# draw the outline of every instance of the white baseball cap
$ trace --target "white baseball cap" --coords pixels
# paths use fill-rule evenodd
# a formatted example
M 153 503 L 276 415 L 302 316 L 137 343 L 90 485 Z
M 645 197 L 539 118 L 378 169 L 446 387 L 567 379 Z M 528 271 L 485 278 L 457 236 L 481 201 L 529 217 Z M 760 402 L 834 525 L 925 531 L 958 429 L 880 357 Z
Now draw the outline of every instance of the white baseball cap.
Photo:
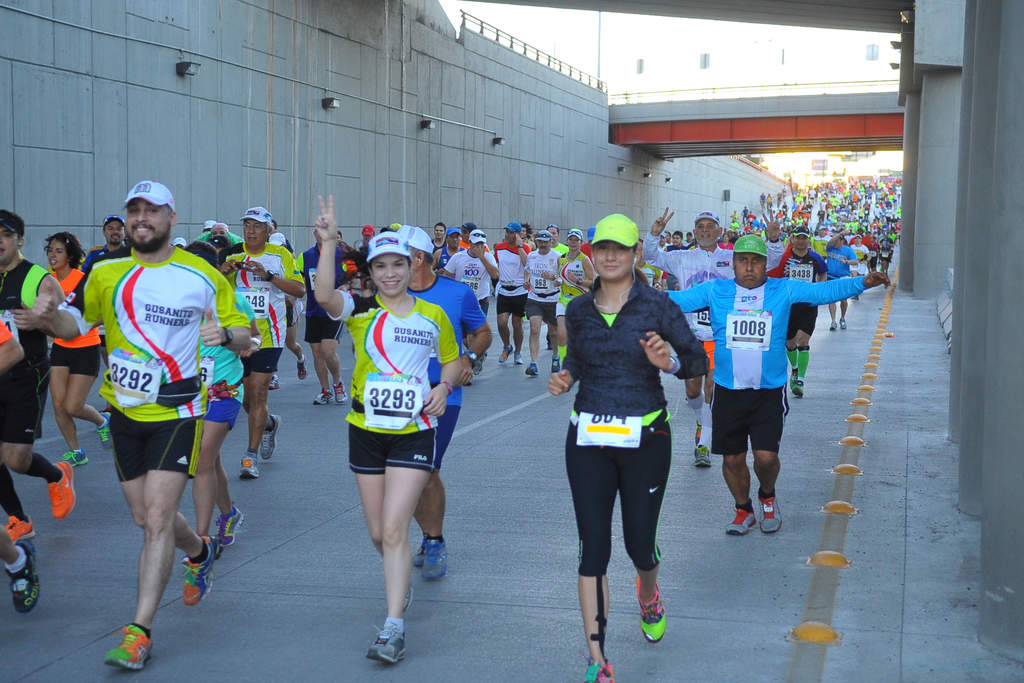
M 270 225 L 272 224 L 273 218 L 269 211 L 265 208 L 261 206 L 255 206 L 246 210 L 240 220 L 252 219 L 258 222 Z
M 475 230 L 470 233 L 469 238 L 469 242 L 472 244 L 483 243 L 487 243 L 487 235 L 481 230 Z
M 388 231 L 375 236 L 370 240 L 367 261 L 371 261 L 376 257 L 387 254 L 397 254 L 409 258 L 410 256 L 407 246 L 408 242 L 400 234 L 390 231 Z
M 269 243 L 281 246 L 285 246 L 287 241 L 284 235 L 280 232 L 272 233 L 268 239 Z
M 413 248 L 425 252 L 429 255 L 433 253 L 433 242 L 424 230 L 416 226 L 407 225 L 403 225 L 398 232 L 400 240 L 409 248 Z
M 208 231 L 212 229 L 216 225 L 217 221 L 212 219 L 204 221 L 203 232 Z
M 178 247 L 185 248 L 188 243 L 184 238 L 179 236 L 172 240 L 172 246 Z
M 143 180 L 135 184 L 129 192 L 124 201 L 125 207 L 132 200 L 136 198 L 141 198 L 152 204 L 159 206 L 167 204 L 173 212 L 175 209 L 174 199 L 168 188 L 159 182 L 147 180 Z

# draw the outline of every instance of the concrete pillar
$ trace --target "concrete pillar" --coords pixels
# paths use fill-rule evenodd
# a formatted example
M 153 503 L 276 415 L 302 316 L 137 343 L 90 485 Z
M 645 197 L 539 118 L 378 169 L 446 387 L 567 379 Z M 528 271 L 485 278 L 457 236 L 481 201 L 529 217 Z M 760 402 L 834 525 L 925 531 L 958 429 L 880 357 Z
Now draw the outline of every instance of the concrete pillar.
M 987 386 L 987 325 L 989 306 L 988 291 L 990 260 L 976 245 L 992 243 L 993 161 L 996 94 L 992 79 L 999 69 L 999 44 L 995 37 L 999 32 L 1000 8 L 987 1 L 973 3 L 966 21 L 974 23 L 969 65 L 965 60 L 964 93 L 970 92 L 970 126 L 966 145 L 968 149 L 968 168 L 961 177 L 962 225 L 960 229 L 963 245 L 957 249 L 959 260 L 956 284 L 961 293 L 961 311 L 954 310 L 954 324 L 960 315 L 959 339 L 954 337 L 954 350 L 958 344 L 962 354 L 959 367 L 960 423 L 960 447 L 958 505 L 962 513 L 979 517 L 983 511 L 982 480 L 983 463 L 989 451 L 987 441 L 990 435 L 982 427 L 991 395 Z
M 918 149 L 920 114 L 920 95 L 916 93 L 907 93 L 904 108 L 905 113 L 904 136 L 904 165 L 902 199 L 899 275 L 899 286 L 900 290 L 912 293 L 914 284 L 914 259 L 915 217 L 918 170 Z
M 922 81 L 917 166 L 914 262 L 914 296 L 932 298 L 940 293 L 949 269 L 953 265 L 958 159 L 957 139 L 959 132 L 961 71 L 957 70 L 925 71 Z
M 957 177 L 959 190 L 956 194 L 956 213 L 954 227 L 954 278 L 951 347 L 951 371 L 949 389 L 949 406 L 948 410 L 949 438 L 953 443 L 959 443 L 961 422 L 961 377 L 963 361 L 963 296 L 965 251 L 967 245 L 966 222 L 966 209 L 967 205 L 965 188 L 969 175 L 969 162 L 973 79 L 967 77 L 973 65 L 974 25 L 975 0 L 967 0 L 964 31 L 963 69 L 961 81 L 961 104 L 958 141 L 958 166 Z
M 1015 0 L 978 3 L 1001 8 L 996 30 L 986 37 L 989 46 L 998 50 L 998 69 L 989 73 L 983 84 L 996 92 L 992 173 L 993 201 L 989 240 L 984 241 L 988 252 L 988 308 L 986 373 L 988 398 L 983 424 L 978 426 L 987 432 L 982 481 L 984 505 L 981 533 L 982 600 L 979 629 L 980 642 L 1000 653 L 1024 662 L 1024 539 L 1024 526 L 1019 524 L 1021 487 L 1024 482 L 1024 461 L 1022 457 L 1020 389 L 1024 384 L 1024 367 L 1020 355 L 1020 341 L 1024 336 L 1024 316 L 1020 312 L 1020 257 L 1024 250 L 1024 231 L 1020 227 L 1020 217 L 1024 211 L 1024 166 L 1021 162 L 1024 134 L 1021 113 L 1024 109 L 1024 45 L 1018 40 L 1024 28 L 1024 3 Z

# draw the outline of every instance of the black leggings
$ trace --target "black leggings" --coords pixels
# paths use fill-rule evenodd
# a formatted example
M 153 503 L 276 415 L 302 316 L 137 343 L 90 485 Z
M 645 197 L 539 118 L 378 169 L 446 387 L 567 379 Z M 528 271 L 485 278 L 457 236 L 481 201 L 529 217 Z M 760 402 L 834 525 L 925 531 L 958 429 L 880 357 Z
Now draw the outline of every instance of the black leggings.
M 660 552 L 656 543 L 657 526 L 671 464 L 671 435 L 664 411 L 653 423 L 643 429 L 640 446 L 634 449 L 576 445 L 577 426 L 570 424 L 566 439 L 566 467 L 574 504 L 580 543 L 579 575 L 598 577 L 605 575 L 611 554 L 611 528 L 614 505 L 617 493 L 621 495 L 623 534 L 627 552 L 637 568 L 649 572 L 659 564 Z

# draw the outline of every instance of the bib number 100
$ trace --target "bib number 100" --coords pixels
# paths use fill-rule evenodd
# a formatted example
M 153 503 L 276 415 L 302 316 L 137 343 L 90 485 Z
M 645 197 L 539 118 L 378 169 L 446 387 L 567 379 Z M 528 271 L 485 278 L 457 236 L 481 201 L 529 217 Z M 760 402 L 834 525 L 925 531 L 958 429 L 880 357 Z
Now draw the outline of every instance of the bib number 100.
M 767 325 L 764 320 L 752 319 L 743 319 L 735 320 L 734 318 L 733 323 L 732 336 L 737 337 L 755 337 L 764 338 L 767 331 Z
M 376 410 L 396 410 L 411 411 L 416 408 L 416 399 L 418 395 L 418 389 L 394 388 L 385 388 L 371 387 L 368 391 L 368 404 Z

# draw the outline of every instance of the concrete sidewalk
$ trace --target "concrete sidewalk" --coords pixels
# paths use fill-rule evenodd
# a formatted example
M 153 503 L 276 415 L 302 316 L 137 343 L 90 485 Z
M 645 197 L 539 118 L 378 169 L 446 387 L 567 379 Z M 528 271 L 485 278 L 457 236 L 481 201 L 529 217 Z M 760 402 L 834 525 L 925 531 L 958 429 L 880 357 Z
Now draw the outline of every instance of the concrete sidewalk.
M 154 627 L 154 657 L 141 676 L 146 680 L 281 681 L 579 681 L 587 660 L 576 595 L 576 532 L 563 461 L 563 440 L 572 398 L 546 395 L 546 373 L 529 380 L 519 367 L 497 365 L 497 341 L 483 373 L 466 392 L 466 404 L 443 470 L 448 490 L 449 575 L 427 583 L 414 571 L 415 602 L 407 614 L 408 658 L 392 668 L 364 658 L 365 651 L 385 617 L 380 561 L 369 542 L 353 477 L 347 467 L 345 407 L 312 407 L 316 378 L 298 383 L 290 353 L 282 356 L 282 390 L 271 393 L 272 408 L 285 419 L 277 453 L 254 483 L 231 479 L 232 493 L 248 518 L 237 543 L 217 562 L 214 588 L 198 607 L 183 606 L 177 566 Z M 804 560 L 818 549 L 825 515 L 818 511 L 831 495 L 842 437 L 886 292 L 873 289 L 851 304 L 847 331 L 829 332 L 827 307 L 821 307 L 804 400 L 791 400 L 777 491 L 784 526 L 777 535 L 726 536 L 733 506 L 717 467 L 703 471 L 692 467 L 692 415 L 684 403 L 681 381 L 668 382 L 677 453 L 659 532 L 663 561 L 660 583 L 669 616 L 668 632 L 660 645 L 645 644 L 639 628 L 633 576 L 615 519 L 607 650 L 619 681 L 785 681 L 795 649 L 785 636 L 803 618 L 812 572 Z M 824 658 L 823 681 L 1011 681 L 1024 679 L 1024 667 L 985 650 L 976 640 L 979 524 L 956 513 L 956 451 L 946 440 L 948 360 L 932 302 L 896 294 L 883 350 L 853 500 L 861 513 L 850 519 L 844 550 L 853 565 L 839 573 L 832 624 L 844 637 Z M 79 503 L 68 520 L 54 521 L 42 482 L 16 475 L 15 483 L 36 525 L 42 592 L 38 608 L 26 617 L 0 607 L 0 681 L 120 680 L 123 674 L 102 665 L 103 652 L 120 642 L 115 632 L 133 617 L 137 557 L 142 535 L 131 523 L 108 454 L 83 427 L 90 464 L 75 471 Z M 234 430 L 223 453 L 228 475 L 234 478 L 245 429 Z M 64 449 L 50 418 L 40 450 L 55 460 Z M 346 341 L 343 367 L 352 368 Z M 182 510 L 192 518 L 188 493 Z

